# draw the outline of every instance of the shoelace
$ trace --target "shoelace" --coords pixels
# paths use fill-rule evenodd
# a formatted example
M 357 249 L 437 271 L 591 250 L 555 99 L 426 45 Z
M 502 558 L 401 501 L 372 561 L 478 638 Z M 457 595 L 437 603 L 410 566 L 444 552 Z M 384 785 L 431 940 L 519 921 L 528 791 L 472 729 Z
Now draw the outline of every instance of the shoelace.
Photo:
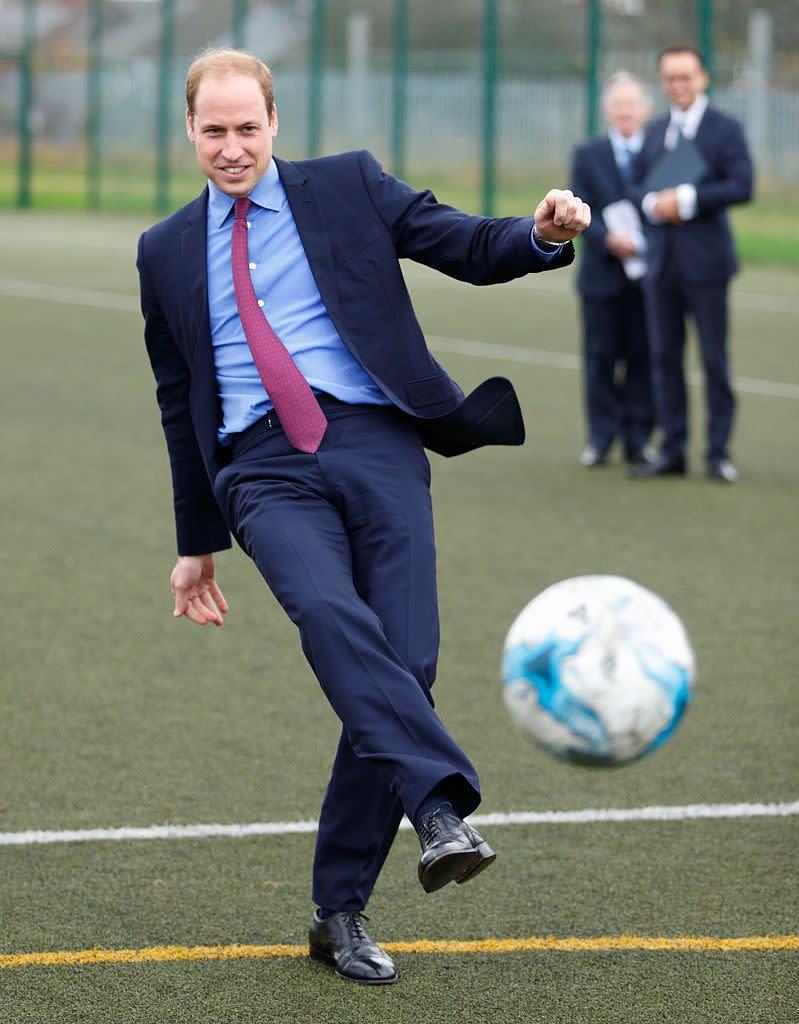
M 361 912 L 351 912 L 346 914 L 346 925 L 349 936 L 353 939 L 364 941 L 368 941 L 368 936 L 362 922 L 364 920 L 369 922 L 369 917 Z
M 428 845 L 437 840 L 441 834 L 441 826 L 438 816 L 434 813 L 424 816 L 419 825 L 419 834 L 425 844 Z

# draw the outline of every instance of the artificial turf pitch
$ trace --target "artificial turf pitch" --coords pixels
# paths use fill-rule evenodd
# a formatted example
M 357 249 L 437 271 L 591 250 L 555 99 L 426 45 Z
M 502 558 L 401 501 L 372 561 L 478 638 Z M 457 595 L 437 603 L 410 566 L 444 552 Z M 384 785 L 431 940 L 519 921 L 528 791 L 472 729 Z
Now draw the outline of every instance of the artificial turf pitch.
M 416 308 L 444 363 L 467 387 L 496 372 L 514 379 L 524 407 L 529 439 L 523 449 L 489 449 L 452 461 L 433 458 L 442 630 L 437 707 L 482 774 L 485 812 L 796 800 L 797 792 L 797 523 L 799 380 L 794 331 L 799 302 L 791 274 L 776 267 L 745 271 L 733 290 L 733 362 L 742 385 L 734 451 L 743 479 L 730 489 L 701 476 L 702 392 L 693 387 L 693 475 L 687 480 L 629 482 L 618 464 L 587 473 L 575 461 L 581 445 L 580 375 L 569 367 L 579 345 L 570 271 L 479 291 L 409 267 Z M 167 465 L 135 303 L 134 251 L 138 218 L 3 214 L 0 277 L 3 333 L 0 414 L 3 440 L 2 565 L 5 596 L 1 640 L 0 829 L 8 831 L 177 823 L 283 821 L 316 816 L 336 742 L 336 724 L 298 650 L 293 630 L 242 553 L 220 555 L 217 568 L 232 610 L 222 630 L 202 629 L 171 618 L 168 579 L 174 553 Z M 0 1020 L 10 1022 L 381 1022 L 431 1020 L 590 1024 L 700 1022 L 787 1024 L 797 1018 L 797 952 L 791 951 L 398 953 L 402 984 L 378 992 L 344 984 L 306 958 L 0 968 Z M 401 833 L 370 905 L 374 937 L 389 941 L 622 936 L 789 936 L 797 934 L 797 819 L 768 819 L 497 827 L 489 832 L 498 863 L 472 884 L 425 897 L 415 880 L 416 842 Z M 312 835 L 0 847 L 0 954 L 164 946 L 302 944 L 308 916 Z M 503 633 L 523 603 L 555 579 L 596 571 L 628 575 L 661 594 L 682 615 L 696 648 L 699 676 L 694 702 L 675 737 L 651 758 L 621 770 L 593 772 L 564 765 L 531 748 L 511 727 L 499 695 L 498 666 Z M 504 354 L 463 355 L 463 340 L 512 347 Z

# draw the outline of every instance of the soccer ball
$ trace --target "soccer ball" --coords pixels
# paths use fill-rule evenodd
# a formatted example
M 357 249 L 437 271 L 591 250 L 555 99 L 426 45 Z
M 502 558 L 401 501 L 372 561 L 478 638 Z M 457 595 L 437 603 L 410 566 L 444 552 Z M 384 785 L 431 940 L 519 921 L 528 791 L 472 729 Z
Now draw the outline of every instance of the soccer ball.
M 690 699 L 695 673 L 694 655 L 684 627 L 674 611 L 657 595 L 628 579 L 609 575 L 592 575 L 562 580 L 543 591 L 520 612 L 507 634 L 502 665 L 503 695 L 508 710 L 519 727 L 545 750 L 575 762 L 594 765 L 615 765 L 635 760 L 657 748 L 673 733 Z

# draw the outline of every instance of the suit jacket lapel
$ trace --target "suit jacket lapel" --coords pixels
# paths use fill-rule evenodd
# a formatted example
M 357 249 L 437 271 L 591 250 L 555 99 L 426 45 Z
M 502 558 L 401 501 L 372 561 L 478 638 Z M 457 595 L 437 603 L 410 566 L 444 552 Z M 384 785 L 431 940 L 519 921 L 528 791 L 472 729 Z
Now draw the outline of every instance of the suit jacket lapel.
M 191 319 L 195 325 L 195 330 L 190 332 L 188 343 L 196 350 L 198 346 L 205 345 L 211 352 L 211 339 L 208 303 L 207 262 L 207 221 L 208 187 L 203 192 L 190 207 L 185 226 L 181 234 L 181 255 L 183 276 L 186 282 L 186 292 L 191 311 Z
M 308 178 L 294 163 L 274 157 L 294 220 L 314 278 L 327 311 L 340 333 L 340 303 L 334 262 L 329 236 L 321 206 Z

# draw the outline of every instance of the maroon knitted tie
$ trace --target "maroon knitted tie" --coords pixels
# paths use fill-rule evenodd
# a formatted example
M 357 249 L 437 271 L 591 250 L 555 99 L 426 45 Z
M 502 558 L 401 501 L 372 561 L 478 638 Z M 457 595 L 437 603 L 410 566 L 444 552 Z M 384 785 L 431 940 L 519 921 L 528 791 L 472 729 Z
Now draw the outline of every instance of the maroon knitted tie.
M 235 199 L 235 216 L 232 233 L 231 262 L 236 303 L 246 338 L 261 379 L 275 410 L 285 434 L 292 446 L 307 453 L 314 453 L 319 448 L 327 426 L 327 420 L 311 388 L 282 342 L 272 328 L 257 301 L 250 275 L 246 216 L 251 204 L 248 198 Z

